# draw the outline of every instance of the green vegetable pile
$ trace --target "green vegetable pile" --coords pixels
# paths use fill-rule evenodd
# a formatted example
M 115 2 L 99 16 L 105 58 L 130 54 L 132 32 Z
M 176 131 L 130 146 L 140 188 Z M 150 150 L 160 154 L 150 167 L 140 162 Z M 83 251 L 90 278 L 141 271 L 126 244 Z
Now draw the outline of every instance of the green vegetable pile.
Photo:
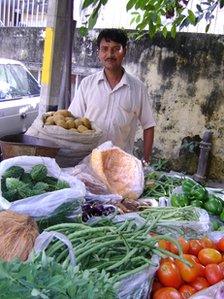
M 182 187 L 183 193 L 177 193 L 172 195 L 171 198 L 171 205 L 174 207 L 182 207 L 190 205 L 195 207 L 199 207 L 205 209 L 209 214 L 219 216 L 220 220 L 224 222 L 224 203 L 222 199 L 217 196 L 213 194 L 209 194 L 205 188 L 193 180 L 188 179 L 184 179 L 182 182 Z
M 165 175 L 166 174 L 161 174 L 158 172 L 151 172 L 145 176 L 145 185 L 142 197 L 151 197 L 157 199 L 161 197 L 168 197 L 171 195 L 174 188 L 181 185 L 182 179 Z
M 148 234 L 157 224 L 160 218 L 160 214 L 154 220 L 149 222 L 146 220 L 145 224 L 140 227 L 136 226 L 135 222 L 131 220 L 127 220 L 123 223 L 115 224 L 111 221 L 105 219 L 105 222 L 97 223 L 96 227 L 75 223 L 64 223 L 49 227 L 46 231 L 57 231 L 66 235 L 72 244 L 76 258 L 81 270 L 92 270 L 96 269 L 99 271 L 104 270 L 109 274 L 115 284 L 130 275 L 135 274 L 145 269 L 151 265 L 151 258 L 154 253 L 162 257 L 172 256 L 185 262 L 182 256 L 182 251 L 179 244 L 173 238 L 166 236 L 156 236 L 152 237 Z M 61 241 L 56 241 L 47 248 L 46 253 L 49 256 L 54 257 L 57 262 L 61 263 L 65 266 L 69 264 L 68 250 Z M 179 248 L 180 257 L 168 251 L 158 247 L 157 244 L 159 239 L 166 239 L 175 244 Z
M 68 183 L 64 181 L 58 180 L 57 178 L 47 175 L 48 173 L 47 167 L 43 164 L 37 164 L 32 167 L 31 172 L 26 172 L 22 167 L 18 166 L 13 166 L 6 170 L 1 179 L 1 186 L 2 196 L 6 199 L 11 202 L 20 199 L 26 198 L 32 196 L 38 195 L 43 193 L 57 190 L 70 187 Z
M 97 270 L 91 271 L 82 271 L 77 267 L 68 266 L 68 269 L 64 269 L 60 264 L 56 263 L 53 259 L 48 257 L 44 253 L 33 260 L 25 263 L 16 260 L 12 262 L 0 262 L 0 289 L 1 299 L 29 299 L 34 298 L 51 299 L 55 298 L 62 299 L 98 299 L 103 298 L 114 299 L 116 298 L 112 283 L 107 275 L 103 270 L 100 274 Z

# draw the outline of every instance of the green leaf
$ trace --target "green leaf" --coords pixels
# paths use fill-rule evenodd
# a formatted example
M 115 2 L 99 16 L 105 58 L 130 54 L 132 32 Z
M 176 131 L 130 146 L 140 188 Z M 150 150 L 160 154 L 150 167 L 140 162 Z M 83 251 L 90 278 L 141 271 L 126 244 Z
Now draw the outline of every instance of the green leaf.
M 79 28 L 79 31 L 80 35 L 84 37 L 85 36 L 88 34 L 88 28 L 87 28 L 83 26 Z
M 194 25 L 195 25 L 196 21 L 196 17 L 192 11 L 193 10 L 188 10 L 188 18 L 191 24 Z
M 126 10 L 128 11 L 129 10 L 135 5 L 136 1 L 137 0 L 129 0 L 129 1 L 126 6 Z
M 205 32 L 207 33 L 209 30 L 211 24 L 210 23 L 206 25 Z
M 171 29 L 171 37 L 174 38 L 176 37 L 176 27 L 174 24 Z
M 98 0 L 84 0 L 82 7 L 82 9 L 84 9 L 91 5 L 96 3 Z
M 97 21 L 98 16 L 98 12 L 94 14 L 94 12 L 93 12 L 90 17 L 88 23 L 88 29 L 93 29 L 93 28 L 95 25 Z
M 162 33 L 165 39 L 167 36 L 168 31 L 165 25 L 162 30 Z
M 224 0 L 220 0 L 220 8 L 221 10 L 224 6 Z

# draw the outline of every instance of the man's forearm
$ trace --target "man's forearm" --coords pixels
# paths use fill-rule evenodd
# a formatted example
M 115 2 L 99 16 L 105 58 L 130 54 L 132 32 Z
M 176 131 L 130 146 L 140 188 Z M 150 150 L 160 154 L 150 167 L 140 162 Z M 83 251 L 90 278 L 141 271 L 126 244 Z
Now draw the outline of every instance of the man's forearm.
M 152 128 L 145 129 L 143 132 L 144 149 L 144 159 L 146 162 L 150 162 L 151 158 L 153 142 L 154 138 L 154 127 L 150 127 Z

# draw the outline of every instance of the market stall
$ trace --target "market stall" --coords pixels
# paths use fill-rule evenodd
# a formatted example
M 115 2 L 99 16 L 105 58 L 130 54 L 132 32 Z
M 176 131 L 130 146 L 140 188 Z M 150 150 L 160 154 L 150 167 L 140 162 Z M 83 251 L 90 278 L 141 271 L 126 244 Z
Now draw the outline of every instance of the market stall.
M 155 299 L 184 298 L 224 298 L 224 224 L 224 189 L 210 188 L 199 184 L 191 178 L 178 173 L 167 173 L 156 171 L 150 168 L 143 170 L 140 160 L 107 142 L 92 149 L 89 155 L 78 164 L 68 168 L 60 167 L 53 158 L 40 156 L 19 156 L 3 160 L 0 164 L 1 189 L 0 194 L 0 259 L 0 287 L 2 298 L 149 298 Z M 57 126 L 49 122 L 54 114 L 49 114 L 45 121 L 46 126 Z M 76 126 L 85 126 L 71 118 L 66 120 Z M 86 120 L 86 130 L 95 130 Z M 73 127 L 74 134 L 86 134 Z M 87 136 L 94 136 L 94 132 L 86 132 Z M 48 132 L 56 128 L 47 127 Z M 61 117 L 55 117 L 58 123 Z

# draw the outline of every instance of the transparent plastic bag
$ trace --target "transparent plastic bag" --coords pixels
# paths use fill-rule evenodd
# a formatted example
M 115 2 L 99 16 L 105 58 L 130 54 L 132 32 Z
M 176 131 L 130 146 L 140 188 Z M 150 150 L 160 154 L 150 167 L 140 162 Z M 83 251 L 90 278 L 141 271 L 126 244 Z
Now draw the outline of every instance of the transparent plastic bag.
M 77 209 L 80 209 L 80 199 L 84 198 L 86 192 L 85 185 L 78 179 L 63 172 L 57 164 L 54 159 L 46 157 L 30 156 L 21 156 L 5 160 L 0 163 L 0 178 L 7 169 L 12 166 L 19 166 L 23 167 L 26 171 L 30 171 L 32 167 L 36 164 L 43 164 L 47 167 L 48 171 L 48 175 L 64 181 L 69 182 L 70 188 L 61 189 L 56 191 L 48 192 L 38 195 L 11 202 L 2 197 L 2 193 L 0 190 L 0 209 L 9 209 L 19 213 L 23 213 L 28 215 L 36 219 L 43 219 L 51 217 L 59 207 L 63 204 L 72 202 L 77 200 Z
M 51 242 L 56 239 L 60 240 L 68 249 L 69 253 L 70 262 L 72 266 L 75 266 L 76 265 L 76 261 L 72 244 L 68 238 L 63 234 L 59 232 L 52 231 L 46 232 L 48 231 L 44 231 L 36 238 L 34 246 L 34 252 L 38 254 L 39 253 L 42 251 L 46 250 L 46 249 Z
M 75 166 L 73 172 L 72 170 L 72 175 L 76 177 L 81 180 L 85 184 L 87 191 L 88 198 L 93 198 L 97 195 L 98 200 L 103 202 L 107 202 L 110 198 L 114 201 L 122 201 L 122 196 L 118 194 L 112 193 L 109 190 L 108 186 L 98 178 L 91 166 L 90 159 L 90 155 L 85 158 L 76 166 Z M 141 163 L 137 158 L 133 157 L 135 160 L 136 165 L 135 172 L 136 181 L 132 185 L 130 188 L 130 193 L 135 193 L 141 195 L 143 190 L 144 184 L 144 178 L 143 171 Z M 101 151 L 119 148 L 113 146 L 112 142 L 108 141 L 100 145 L 97 150 Z

